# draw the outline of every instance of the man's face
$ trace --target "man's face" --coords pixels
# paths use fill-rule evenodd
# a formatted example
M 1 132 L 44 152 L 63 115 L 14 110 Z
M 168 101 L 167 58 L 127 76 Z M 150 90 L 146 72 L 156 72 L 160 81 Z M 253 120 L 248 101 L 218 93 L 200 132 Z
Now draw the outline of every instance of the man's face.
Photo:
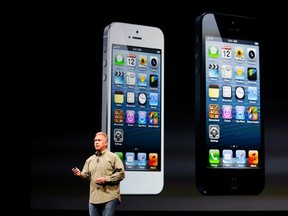
M 97 151 L 104 151 L 102 150 L 106 149 L 107 145 L 107 142 L 104 136 L 102 135 L 96 135 L 94 139 L 94 146 Z

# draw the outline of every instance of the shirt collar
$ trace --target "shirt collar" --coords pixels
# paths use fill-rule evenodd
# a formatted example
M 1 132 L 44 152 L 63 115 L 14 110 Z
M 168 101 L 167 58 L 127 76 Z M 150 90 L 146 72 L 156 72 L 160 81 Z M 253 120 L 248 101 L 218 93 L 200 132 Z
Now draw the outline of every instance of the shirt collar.
M 96 151 L 95 154 L 96 156 L 100 156 L 106 152 L 107 152 L 107 149 L 106 149 L 102 151 Z

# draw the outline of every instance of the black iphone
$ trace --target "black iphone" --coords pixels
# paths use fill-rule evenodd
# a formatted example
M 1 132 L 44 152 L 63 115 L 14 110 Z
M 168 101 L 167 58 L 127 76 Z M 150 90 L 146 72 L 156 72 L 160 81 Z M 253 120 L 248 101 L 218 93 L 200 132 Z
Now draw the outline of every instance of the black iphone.
M 264 126 L 263 98 L 263 59 L 260 21 L 255 18 L 228 14 L 206 12 L 196 18 L 195 56 L 196 70 L 196 103 L 196 141 L 196 187 L 202 195 L 215 195 L 258 194 L 263 190 L 265 182 Z

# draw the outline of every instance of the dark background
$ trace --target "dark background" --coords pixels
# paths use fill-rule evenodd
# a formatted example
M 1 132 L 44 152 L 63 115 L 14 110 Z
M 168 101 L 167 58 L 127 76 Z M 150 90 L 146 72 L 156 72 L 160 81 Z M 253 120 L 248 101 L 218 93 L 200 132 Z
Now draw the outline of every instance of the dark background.
M 163 191 L 158 195 L 122 195 L 122 203 L 117 210 L 119 214 L 128 212 L 151 211 L 163 212 L 170 211 L 192 212 L 213 211 L 267 211 L 288 211 L 288 170 L 287 83 L 287 22 L 286 14 L 280 12 L 286 8 L 274 1 L 266 5 L 264 3 L 258 4 L 245 1 L 204 1 L 195 3 L 170 5 L 166 3 L 143 2 L 139 4 L 131 2 L 114 3 L 104 2 L 104 6 L 84 4 L 67 4 L 43 5 L 37 12 L 35 30 L 32 38 L 36 46 L 37 76 L 33 86 L 35 90 L 35 108 L 32 141 L 30 204 L 30 211 L 35 215 L 53 212 L 53 216 L 67 211 L 71 215 L 88 215 L 89 184 L 73 176 L 71 170 L 73 166 L 83 167 L 85 161 L 94 151 L 93 141 L 95 133 L 101 130 L 102 58 L 102 37 L 105 26 L 116 21 L 155 26 L 163 30 L 165 41 L 165 163 L 164 167 L 165 179 Z M 264 47 L 264 61 L 265 91 L 264 95 L 266 158 L 266 185 L 263 192 L 256 196 L 218 196 L 206 197 L 199 194 L 195 187 L 194 176 L 194 150 L 195 146 L 194 137 L 195 126 L 194 115 L 194 23 L 196 16 L 205 11 L 215 11 L 257 17 L 262 24 Z M 173 10 L 163 9 L 173 5 Z M 268 10 L 259 9 L 264 7 Z

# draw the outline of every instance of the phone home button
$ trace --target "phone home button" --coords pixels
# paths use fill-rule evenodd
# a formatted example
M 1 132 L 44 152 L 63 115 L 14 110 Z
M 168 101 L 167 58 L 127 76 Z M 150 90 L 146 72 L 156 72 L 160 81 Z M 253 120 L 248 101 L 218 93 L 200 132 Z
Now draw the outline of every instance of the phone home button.
M 231 180 L 230 185 L 231 189 L 235 189 L 234 190 L 238 188 L 239 186 L 239 184 L 237 178 L 232 177 Z

